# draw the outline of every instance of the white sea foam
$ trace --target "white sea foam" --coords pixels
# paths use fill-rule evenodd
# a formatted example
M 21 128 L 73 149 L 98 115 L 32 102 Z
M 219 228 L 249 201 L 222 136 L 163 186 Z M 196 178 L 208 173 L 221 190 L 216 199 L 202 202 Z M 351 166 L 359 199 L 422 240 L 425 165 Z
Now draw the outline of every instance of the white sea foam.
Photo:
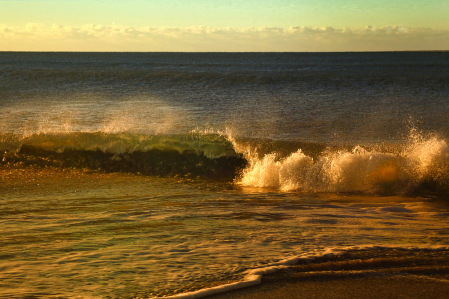
M 360 146 L 355 146 L 351 152 L 345 151 L 329 152 L 324 154 L 314 161 L 312 157 L 305 155 L 301 149 L 285 158 L 280 158 L 276 152 L 266 154 L 260 159 L 256 153 L 258 151 L 241 145 L 230 137 L 237 152 L 243 153 L 249 162 L 248 166 L 237 181 L 240 185 L 247 186 L 273 188 L 285 191 L 296 190 L 308 192 L 358 192 L 371 193 L 386 192 L 401 193 L 410 191 L 424 183 L 430 183 L 443 186 L 447 183 L 449 175 L 449 147 L 446 141 L 433 137 L 426 139 L 420 136 L 411 139 L 400 153 L 392 153 L 366 149 Z

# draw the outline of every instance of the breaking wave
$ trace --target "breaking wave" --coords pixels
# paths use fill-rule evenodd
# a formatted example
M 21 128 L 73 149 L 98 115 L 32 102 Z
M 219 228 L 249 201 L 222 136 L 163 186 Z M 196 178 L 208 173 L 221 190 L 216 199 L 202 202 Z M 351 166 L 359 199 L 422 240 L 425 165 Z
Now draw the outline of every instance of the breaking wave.
M 404 144 L 359 146 L 337 145 L 292 141 L 279 141 L 260 139 L 236 138 L 226 134 L 193 131 L 187 134 L 169 135 L 150 135 L 130 133 L 77 132 L 67 133 L 44 133 L 22 136 L 11 134 L 0 134 L 0 165 L 12 167 L 51 167 L 74 168 L 92 171 L 138 173 L 146 175 L 198 177 L 210 179 L 226 179 L 242 186 L 271 188 L 283 191 L 295 191 L 316 193 L 331 192 L 340 192 L 378 194 L 393 194 L 430 192 L 449 193 L 449 146 L 446 141 L 435 136 L 424 137 L 414 132 Z
M 413 192 L 434 191 L 447 193 L 449 181 L 449 147 L 446 141 L 435 137 L 425 138 L 415 133 L 405 144 L 387 147 L 375 146 L 368 147 L 356 146 L 350 149 L 342 147 L 333 148 L 329 147 L 322 148 L 319 154 L 313 151 L 308 153 L 300 148 L 286 156 L 275 152 L 268 153 L 261 155 L 256 148 L 234 142 L 238 151 L 242 153 L 248 161 L 248 165 L 236 181 L 239 185 L 248 186 L 273 188 L 288 191 L 295 190 L 305 192 L 350 192 L 376 194 L 392 193 L 397 194 Z

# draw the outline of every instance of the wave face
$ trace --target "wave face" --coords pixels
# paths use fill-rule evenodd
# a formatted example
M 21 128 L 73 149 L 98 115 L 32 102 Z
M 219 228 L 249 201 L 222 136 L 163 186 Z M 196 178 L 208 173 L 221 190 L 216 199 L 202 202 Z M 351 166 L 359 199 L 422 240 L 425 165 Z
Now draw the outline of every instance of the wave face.
M 219 135 L 192 134 L 178 135 L 140 135 L 128 133 L 116 134 L 97 133 L 37 134 L 25 137 L 9 134 L 1 136 L 3 152 L 0 156 L 1 163 L 5 165 L 20 166 L 74 168 L 107 172 L 121 172 L 138 173 L 149 175 L 202 177 L 207 178 L 220 179 L 225 178 L 230 179 L 234 178 L 237 172 L 246 165 L 246 161 L 241 154 L 237 154 L 233 149 L 231 144 L 223 137 Z
M 387 147 L 374 146 L 368 147 L 356 146 L 352 148 L 315 146 L 315 150 L 304 150 L 300 148 L 286 156 L 275 152 L 267 153 L 261 155 L 257 148 L 240 144 L 235 147 L 247 157 L 248 163 L 237 183 L 244 186 L 265 187 L 289 191 L 296 190 L 306 192 L 355 192 L 377 194 L 392 193 L 396 194 L 412 192 L 435 191 L 447 193 L 449 180 L 449 147 L 446 141 L 435 137 L 425 138 L 416 134 L 405 144 Z

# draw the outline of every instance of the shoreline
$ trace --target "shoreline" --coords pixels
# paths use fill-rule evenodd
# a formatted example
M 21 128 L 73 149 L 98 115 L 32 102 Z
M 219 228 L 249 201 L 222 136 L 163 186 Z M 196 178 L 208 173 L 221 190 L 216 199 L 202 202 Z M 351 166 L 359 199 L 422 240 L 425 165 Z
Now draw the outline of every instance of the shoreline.
M 302 281 L 273 275 L 274 277 L 268 277 L 258 286 L 240 290 L 209 296 L 203 298 L 210 299 L 254 299 L 258 298 L 271 299 L 290 298 L 294 299 L 299 298 L 317 299 L 326 298 L 369 298 L 367 299 L 386 298 L 431 299 L 446 299 L 449 291 L 449 281 L 427 280 L 420 277 L 394 276 L 378 276 L 350 277 L 339 277 L 316 280 Z
M 161 298 L 175 298 L 180 299 L 189 298 L 228 299 L 284 298 L 421 298 L 446 298 L 449 291 L 449 247 L 442 246 L 429 248 L 383 247 L 375 247 L 349 248 L 341 250 L 328 250 L 320 256 L 304 257 L 283 261 L 271 267 L 250 270 L 244 281 Z

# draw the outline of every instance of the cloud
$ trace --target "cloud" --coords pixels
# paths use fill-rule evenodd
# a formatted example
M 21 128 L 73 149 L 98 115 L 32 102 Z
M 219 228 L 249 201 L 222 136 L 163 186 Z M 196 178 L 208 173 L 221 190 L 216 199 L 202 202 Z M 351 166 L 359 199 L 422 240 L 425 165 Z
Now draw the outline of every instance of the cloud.
M 393 26 L 337 29 L 332 27 L 315 27 L 293 26 L 288 28 L 272 27 L 246 28 L 215 28 L 203 26 L 185 27 L 147 27 L 139 28 L 114 24 L 108 26 L 104 25 L 92 24 L 79 27 L 60 25 L 47 26 L 31 23 L 23 27 L 0 25 L 0 50 L 25 51 L 375 51 L 408 50 L 449 50 L 449 30 L 426 28 L 416 28 L 401 26 Z

